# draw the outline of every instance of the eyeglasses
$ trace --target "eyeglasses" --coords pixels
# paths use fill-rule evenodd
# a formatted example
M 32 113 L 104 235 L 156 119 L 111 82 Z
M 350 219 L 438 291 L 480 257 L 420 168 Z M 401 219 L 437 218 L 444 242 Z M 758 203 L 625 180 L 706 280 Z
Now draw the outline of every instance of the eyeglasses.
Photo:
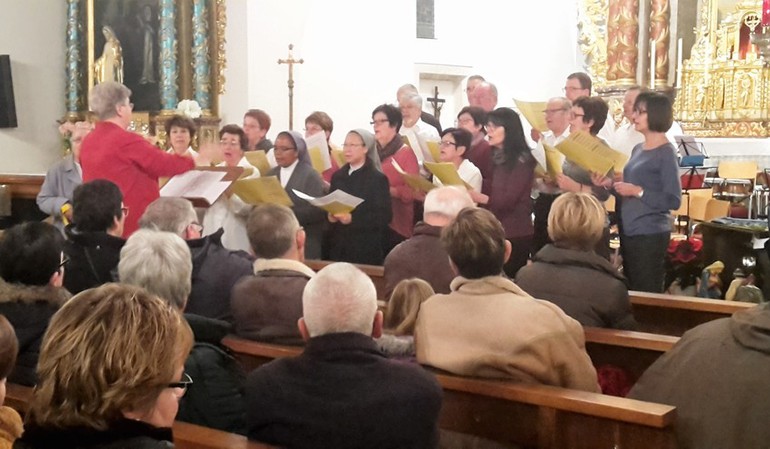
M 639 115 L 646 114 L 647 112 L 647 110 L 634 109 L 633 112 Z
M 440 147 L 447 147 L 452 146 L 457 147 L 457 144 L 453 142 L 449 142 L 441 141 L 439 144 Z
M 462 124 L 475 123 L 473 118 L 465 118 L 461 119 L 455 120 L 455 125 Z
M 58 267 L 60 269 L 70 262 L 70 258 L 66 257 L 62 252 L 61 261 Z
M 196 232 L 202 234 L 204 227 L 200 224 L 196 222 L 193 222 L 188 225 Z
M 128 216 L 129 214 L 129 207 L 127 206 L 122 206 L 121 209 L 121 211 L 124 216 Z
M 495 124 L 490 122 L 485 125 L 485 129 L 489 130 L 493 130 L 498 128 L 499 126 Z
M 274 152 L 277 153 L 281 153 L 289 151 L 296 151 L 296 148 L 294 147 L 281 147 L 275 146 L 274 148 Z
M 571 117 L 574 119 L 579 117 L 583 117 L 586 115 L 584 114 L 577 114 L 573 112 L 572 114 L 571 112 Z
M 174 382 L 167 384 L 167 388 L 178 388 L 183 389 L 182 395 L 185 394 L 189 386 L 193 384 L 193 380 L 187 373 L 183 373 L 182 378 L 179 382 Z
M 363 147 L 366 145 L 364 144 L 358 144 L 350 143 L 346 143 L 342 145 L 343 149 L 345 149 L 357 147 Z
M 387 119 L 380 119 L 378 120 L 374 120 L 369 123 L 372 125 L 380 125 L 384 123 L 388 123 L 390 121 Z
M 221 145 L 228 146 L 240 147 L 240 142 L 238 141 L 232 141 L 220 140 L 219 144 Z
M 565 92 L 569 91 L 572 92 L 580 90 L 585 90 L 581 87 L 565 86 L 565 87 L 561 89 Z

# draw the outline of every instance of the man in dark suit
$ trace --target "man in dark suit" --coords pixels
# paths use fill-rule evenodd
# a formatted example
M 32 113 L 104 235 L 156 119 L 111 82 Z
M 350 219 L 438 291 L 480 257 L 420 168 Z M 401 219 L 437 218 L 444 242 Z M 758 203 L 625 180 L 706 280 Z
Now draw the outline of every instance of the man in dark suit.
M 269 171 L 269 176 L 276 176 L 293 202 L 292 210 L 306 233 L 305 250 L 305 259 L 321 259 L 321 246 L 326 218 L 326 212 L 312 205 L 305 200 L 298 197 L 293 191 L 293 189 L 314 197 L 324 196 L 324 188 L 323 181 L 320 175 L 312 166 L 305 141 L 301 134 L 295 131 L 285 131 L 278 134 L 275 141 L 274 152 L 278 166 Z
M 378 350 L 373 337 L 380 337 L 382 330 L 382 314 L 377 309 L 375 288 L 368 276 L 349 263 L 334 263 L 321 270 L 308 282 L 303 295 L 303 316 L 297 325 L 308 345 L 301 356 L 276 360 L 253 371 L 246 381 L 248 438 L 284 447 L 299 448 L 429 448 L 437 445 L 437 421 L 441 403 L 441 389 L 434 377 L 420 366 L 390 360 Z

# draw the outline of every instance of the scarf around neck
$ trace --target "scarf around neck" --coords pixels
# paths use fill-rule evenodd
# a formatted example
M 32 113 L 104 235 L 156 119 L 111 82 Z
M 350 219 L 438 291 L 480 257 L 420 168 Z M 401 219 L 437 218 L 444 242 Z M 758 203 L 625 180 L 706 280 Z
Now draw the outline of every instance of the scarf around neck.
M 377 141 L 377 148 L 380 160 L 383 161 L 389 157 L 394 155 L 403 145 L 403 141 L 400 134 L 396 134 L 392 141 L 383 147 Z

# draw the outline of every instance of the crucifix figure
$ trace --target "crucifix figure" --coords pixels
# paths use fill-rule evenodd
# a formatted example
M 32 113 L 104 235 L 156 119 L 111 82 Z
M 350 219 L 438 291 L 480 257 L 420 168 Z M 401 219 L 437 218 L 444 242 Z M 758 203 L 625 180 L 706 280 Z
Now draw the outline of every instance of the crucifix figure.
M 433 114 L 437 120 L 440 119 L 440 113 L 444 103 L 445 103 L 445 99 L 439 98 L 438 86 L 434 86 L 434 92 L 433 97 L 426 99 L 432 105 L 433 109 Z
M 294 86 L 293 73 L 293 64 L 304 64 L 304 59 L 295 60 L 292 54 L 293 44 L 289 44 L 289 51 L 287 59 L 279 59 L 278 64 L 288 64 L 288 78 L 289 100 L 289 130 L 293 130 L 293 90 Z

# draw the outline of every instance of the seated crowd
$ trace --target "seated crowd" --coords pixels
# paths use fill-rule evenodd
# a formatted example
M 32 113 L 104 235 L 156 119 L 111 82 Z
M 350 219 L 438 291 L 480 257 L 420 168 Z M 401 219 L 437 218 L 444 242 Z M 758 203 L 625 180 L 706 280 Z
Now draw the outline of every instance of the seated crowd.
M 169 151 L 150 155 L 140 163 L 113 155 L 115 166 L 98 176 L 107 143 L 122 151 L 150 152 L 152 145 L 126 133 L 131 106 L 124 86 L 104 82 L 91 91 L 101 122 L 83 139 L 83 181 L 63 204 L 60 218 L 72 221 L 62 230 L 46 223 L 23 223 L 3 232 L 0 249 L 0 380 L 36 387 L 22 431 L 19 417 L 0 404 L 0 435 L 20 448 L 167 447 L 175 419 L 244 435 L 254 440 L 285 447 L 437 447 L 442 391 L 432 370 L 600 393 L 599 377 L 586 348 L 583 326 L 636 329 L 627 291 L 643 286 L 657 292 L 664 222 L 678 201 L 678 178 L 671 180 L 672 148 L 664 139 L 671 122 L 671 102 L 660 94 L 641 92 L 634 103 L 633 119 L 641 138 L 622 174 L 582 173 L 565 160 L 566 171 L 555 180 L 546 175 L 535 180 L 538 157 L 527 143 L 519 115 L 510 108 L 497 108 L 494 84 L 474 78 L 467 89 L 474 101 L 458 115 L 458 128 L 437 129 L 420 116 L 421 97 L 407 85 L 398 90 L 399 107 L 383 103 L 372 111 L 373 133 L 362 128 L 347 132 L 341 151 L 329 141 L 334 126 L 327 114 L 316 110 L 306 121 L 307 135 L 285 130 L 269 141 L 270 117 L 262 110 L 249 110 L 242 125 L 223 126 L 218 146 L 191 149 L 195 128 L 182 118 L 168 125 Z M 676 432 L 683 448 L 761 447 L 767 436 L 758 422 L 764 414 L 763 401 L 749 395 L 762 389 L 760 367 L 767 362 L 767 305 L 694 329 L 644 374 L 630 396 L 676 405 L 680 413 Z M 219 159 L 224 166 L 243 166 L 247 177 L 275 176 L 293 201 L 293 206 L 248 204 L 235 193 L 225 192 L 203 216 L 187 199 L 158 196 L 157 180 Z M 567 80 L 586 92 L 578 98 L 554 98 L 545 114 L 551 131 L 535 138 L 541 144 L 565 135 L 565 113 L 597 137 L 605 125 L 606 111 L 590 93 L 590 80 L 578 75 Z M 304 347 L 300 356 L 278 359 L 246 374 L 221 343 L 226 334 L 263 342 Z M 420 148 L 421 135 L 438 137 L 442 161 L 451 163 L 469 187 L 441 186 L 420 194 L 407 184 L 401 170 L 416 177 L 429 175 L 423 163 L 431 153 Z M 609 218 L 601 201 L 611 194 L 621 199 L 622 239 L 626 240 L 624 277 L 596 248 L 605 242 Z M 327 213 L 297 197 L 293 189 L 317 196 L 340 189 L 365 200 L 349 213 Z M 321 173 L 312 167 L 305 138 L 324 131 L 334 164 Z M 386 301 L 382 315 L 372 280 L 352 263 L 384 265 Z M 265 174 L 246 160 L 245 151 L 263 151 L 271 169 Z M 304 262 L 323 258 L 333 262 L 316 272 Z M 548 195 L 537 201 L 533 224 L 532 193 Z M 543 222 L 547 236 L 533 237 Z M 120 164 L 133 164 L 132 172 L 120 171 Z M 715 357 L 721 369 L 707 368 Z M 729 387 L 740 381 L 740 395 Z M 708 387 L 715 395 L 698 397 Z M 140 185 L 126 185 L 129 175 Z

